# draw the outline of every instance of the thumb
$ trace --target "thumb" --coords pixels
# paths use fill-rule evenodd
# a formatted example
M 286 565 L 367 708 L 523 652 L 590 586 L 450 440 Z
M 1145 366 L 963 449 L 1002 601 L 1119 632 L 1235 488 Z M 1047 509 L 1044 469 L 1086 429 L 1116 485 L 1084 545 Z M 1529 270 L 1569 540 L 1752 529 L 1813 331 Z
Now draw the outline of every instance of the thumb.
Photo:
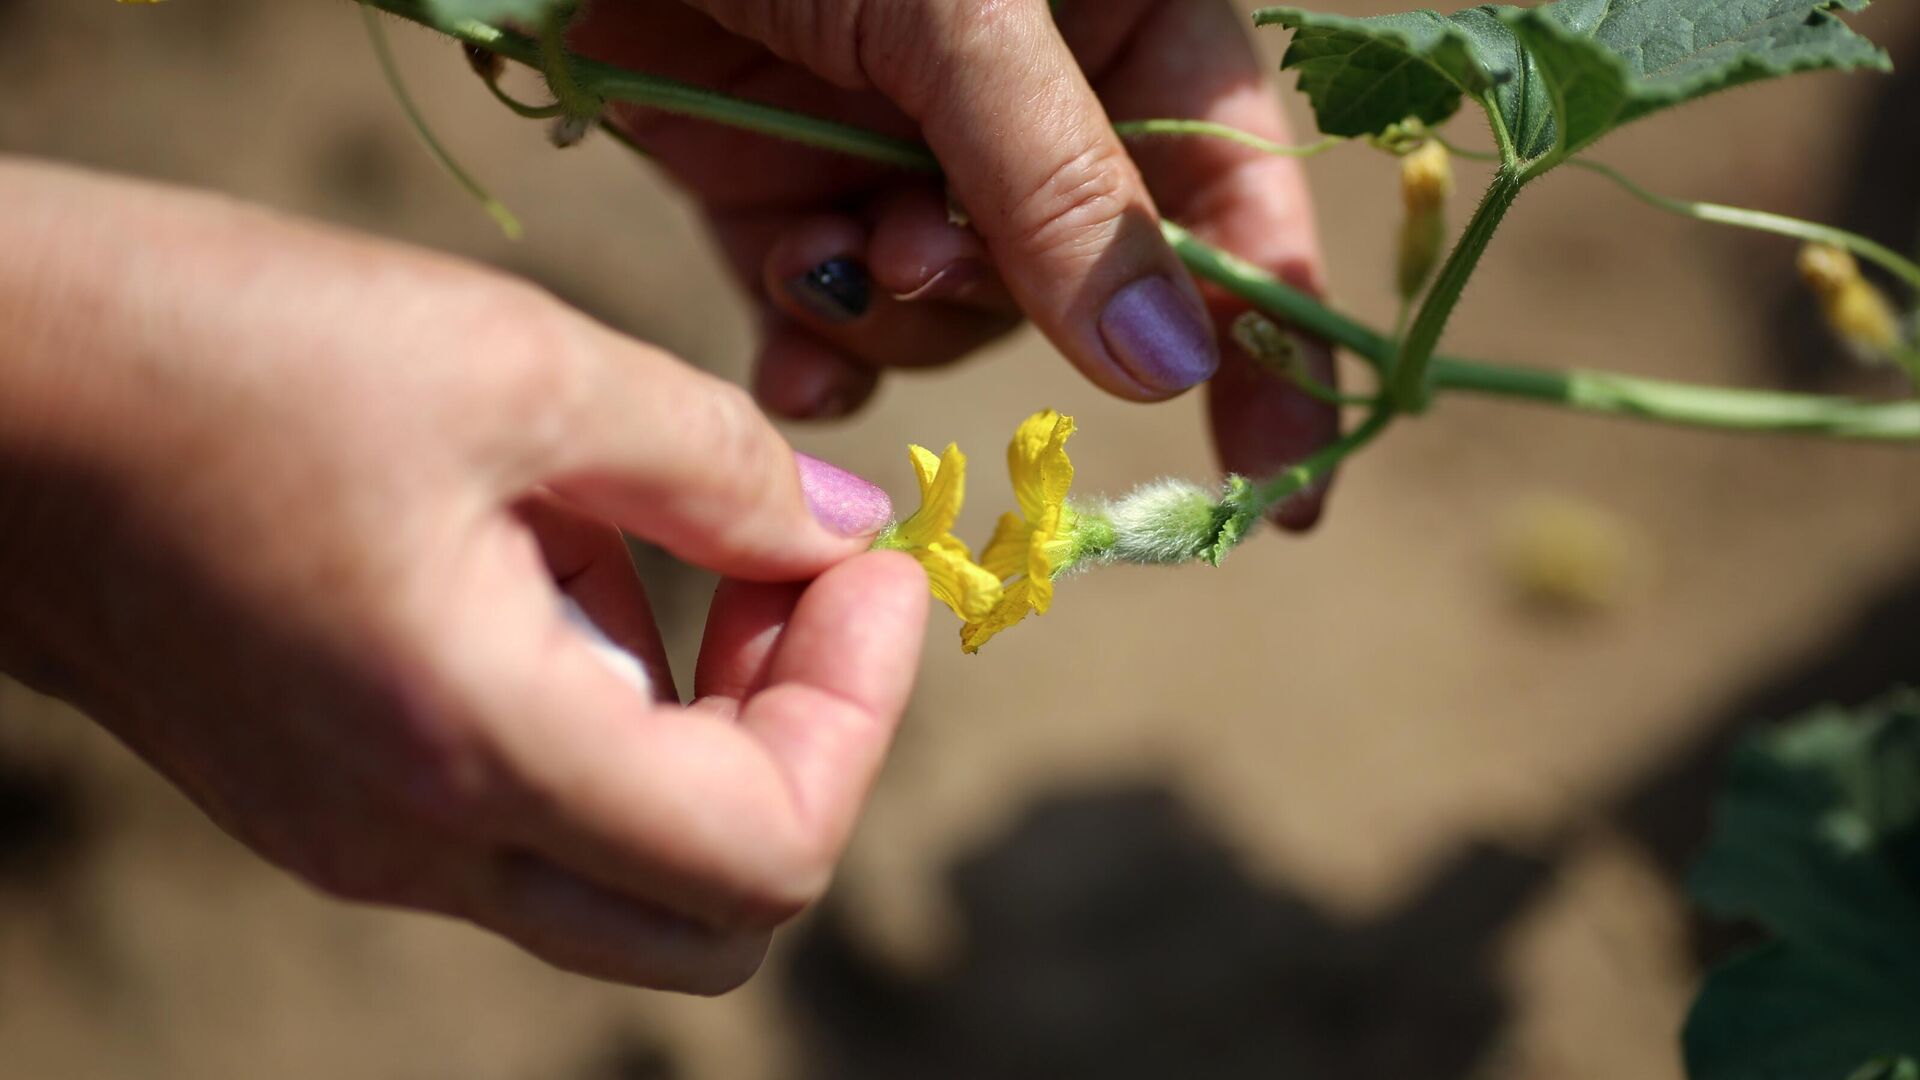
M 1055 25 L 1046 0 L 917 0 L 906 2 L 708 0 L 705 4 L 720 20 L 843 85 L 871 85 L 917 122 L 1015 298 L 1032 321 L 1094 382 L 1113 393 L 1139 400 L 1161 400 L 1208 379 L 1220 363 L 1212 326 L 1193 282 L 1158 232 L 1158 216 L 1144 183 Z
M 539 481 L 569 503 L 689 562 L 731 577 L 764 582 L 804 580 L 866 549 L 871 537 L 891 520 L 891 504 L 884 490 L 842 469 L 793 451 L 741 388 L 689 367 L 668 355 L 595 326 L 586 362 L 590 369 L 563 436 L 547 441 L 551 448 L 537 465 Z

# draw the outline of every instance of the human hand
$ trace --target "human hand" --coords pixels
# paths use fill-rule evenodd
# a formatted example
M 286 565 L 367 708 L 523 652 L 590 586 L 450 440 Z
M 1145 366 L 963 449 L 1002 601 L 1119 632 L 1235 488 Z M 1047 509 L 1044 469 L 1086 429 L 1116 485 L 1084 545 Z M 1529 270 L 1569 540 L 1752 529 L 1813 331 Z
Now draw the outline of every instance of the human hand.
M 1155 227 L 1163 211 L 1213 242 L 1311 291 L 1320 288 L 1320 258 L 1305 183 L 1296 163 L 1212 139 L 1138 144 L 1131 158 L 1110 130 L 1111 118 L 1187 117 L 1218 121 L 1279 142 L 1290 141 L 1286 123 L 1236 12 L 1225 0 L 1063 0 L 1052 15 L 1042 0 L 901 0 L 688 0 L 687 4 L 602 0 L 588 7 L 572 40 L 587 55 L 903 137 L 924 138 L 934 150 L 973 228 L 950 224 L 946 192 L 936 183 L 696 121 L 620 106 L 614 118 L 702 202 L 717 238 L 743 281 L 763 302 L 766 330 L 755 379 L 756 396 L 772 411 L 798 418 L 844 415 L 870 396 L 881 369 L 948 363 L 1005 331 L 1022 310 L 1094 383 L 1129 400 L 1163 400 L 1207 379 L 1216 445 L 1227 469 L 1257 476 L 1273 473 L 1337 435 L 1338 413 L 1220 340 L 1244 305 L 1214 288 L 1199 293 Z M 1286 504 L 1277 520 L 1302 529 L 1319 517 L 1318 491 Z M 1318 378 L 1332 382 L 1331 352 L 1314 344 L 1308 357 Z
M 905 555 L 862 553 L 890 512 L 883 493 L 848 474 L 794 455 L 740 392 L 580 317 L 534 289 L 453 261 L 301 225 L 211 200 L 54 169 L 0 161 L 0 328 L 0 668 L 77 703 L 177 784 L 218 823 L 257 852 L 334 895 L 462 916 L 567 969 L 646 986 L 719 993 L 755 971 L 772 928 L 821 893 L 905 703 L 923 630 L 925 577 Z M 656 629 L 615 524 L 721 574 L 688 708 L 677 706 Z M 638 691 L 564 614 L 566 596 L 642 662 L 658 693 Z

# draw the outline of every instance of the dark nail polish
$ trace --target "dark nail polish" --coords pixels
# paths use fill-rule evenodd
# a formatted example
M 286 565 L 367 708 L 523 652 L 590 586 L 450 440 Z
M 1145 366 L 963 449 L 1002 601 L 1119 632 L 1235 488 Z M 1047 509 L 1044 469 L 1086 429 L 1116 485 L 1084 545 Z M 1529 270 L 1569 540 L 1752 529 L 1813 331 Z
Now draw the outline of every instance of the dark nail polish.
M 825 322 L 838 324 L 852 321 L 865 315 L 871 303 L 871 283 L 866 267 L 856 259 L 836 256 L 785 282 L 788 292 L 808 313 Z
M 1219 358 L 1211 324 L 1174 282 L 1162 277 L 1150 277 L 1134 282 L 1119 291 L 1108 303 L 1099 321 L 1101 333 L 1114 358 L 1140 383 L 1155 390 L 1181 391 L 1209 379 L 1218 368 Z

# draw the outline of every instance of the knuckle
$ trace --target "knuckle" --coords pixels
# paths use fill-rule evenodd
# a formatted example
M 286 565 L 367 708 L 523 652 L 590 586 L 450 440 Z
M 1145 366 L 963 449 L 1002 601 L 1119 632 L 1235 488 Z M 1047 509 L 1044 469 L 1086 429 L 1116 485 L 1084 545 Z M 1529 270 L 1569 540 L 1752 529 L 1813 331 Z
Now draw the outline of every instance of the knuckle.
M 581 327 L 581 318 L 545 291 L 528 284 L 508 279 L 489 278 L 464 287 L 466 294 L 457 303 L 459 328 L 454 347 L 469 360 L 463 379 L 469 395 L 467 422 L 484 424 L 488 430 L 511 433 L 517 443 L 542 445 L 563 440 L 569 426 L 582 412 L 592 397 L 590 355 Z
M 1129 166 L 1111 139 L 1096 136 L 1088 138 L 1085 145 L 1056 164 L 1028 191 L 1016 197 L 1007 218 L 1014 242 L 1033 254 L 1071 258 L 1097 258 L 1130 203 Z
M 911 3 L 868 0 L 844 5 L 858 9 L 852 29 L 856 63 L 866 82 L 880 89 L 909 115 L 922 120 L 938 109 L 972 67 L 1004 61 L 1017 44 L 1029 40 L 1033 27 L 1053 24 L 1039 0 L 933 0 Z
M 458 839 L 481 839 L 493 834 L 505 800 L 502 794 L 501 769 L 477 739 L 465 745 L 434 745 L 423 759 L 411 764 L 408 774 L 390 794 L 401 813 L 441 833 Z
M 717 493 L 726 501 L 753 504 L 764 492 L 767 479 L 775 475 L 781 445 L 747 390 L 733 384 L 713 379 L 708 391 L 699 395 L 700 407 L 688 429 L 702 433 L 701 457 L 714 466 L 714 478 L 721 488 Z
M 828 80 L 857 89 L 865 85 L 858 57 L 863 10 L 871 5 L 861 0 L 723 0 L 709 5 L 713 15 L 730 30 L 760 42 L 781 58 L 802 64 Z

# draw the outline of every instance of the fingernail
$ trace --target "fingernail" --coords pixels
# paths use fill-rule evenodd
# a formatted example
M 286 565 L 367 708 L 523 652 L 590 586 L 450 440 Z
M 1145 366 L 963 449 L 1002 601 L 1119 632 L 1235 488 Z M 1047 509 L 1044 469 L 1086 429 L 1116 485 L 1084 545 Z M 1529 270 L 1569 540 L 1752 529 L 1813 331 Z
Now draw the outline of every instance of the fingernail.
M 801 275 L 788 279 L 786 288 L 790 296 L 808 313 L 825 322 L 838 324 L 852 321 L 866 314 L 871 302 L 871 283 L 866 267 L 857 260 L 846 257 L 835 257 L 822 262 Z
M 1212 328 L 1183 292 L 1165 277 L 1148 277 L 1126 286 L 1109 301 L 1099 323 L 1103 338 L 1116 359 L 1135 379 L 1150 388 L 1169 391 L 1183 390 L 1208 379 L 1217 370 L 1219 359 Z
M 976 259 L 962 259 L 942 268 L 913 290 L 897 295 L 896 299 L 903 301 L 951 300 L 962 299 L 985 279 L 987 274 L 986 264 Z
M 885 526 L 892 518 L 891 500 L 883 489 L 845 470 L 805 454 L 796 453 L 803 492 L 815 517 L 829 529 L 849 537 L 873 534 Z

